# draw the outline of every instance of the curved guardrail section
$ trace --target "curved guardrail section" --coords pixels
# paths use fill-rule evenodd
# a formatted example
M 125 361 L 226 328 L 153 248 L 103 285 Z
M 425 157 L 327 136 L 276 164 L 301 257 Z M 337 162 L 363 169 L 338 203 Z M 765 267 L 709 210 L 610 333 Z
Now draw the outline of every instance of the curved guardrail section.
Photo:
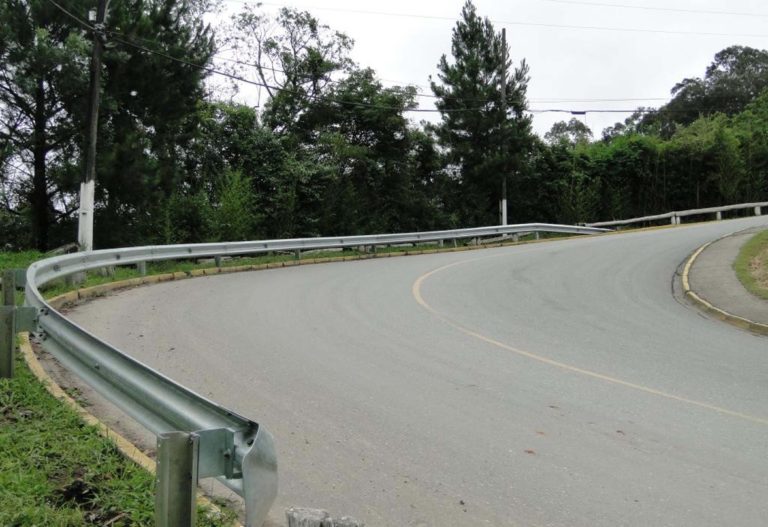
M 137 264 L 150 261 L 253 254 L 268 252 L 342 248 L 473 238 L 537 232 L 588 234 L 603 233 L 606 229 L 548 224 L 525 224 L 415 233 L 276 240 L 224 243 L 121 248 L 63 255 L 36 262 L 27 269 L 25 295 L 26 305 L 37 309 L 37 334 L 43 347 L 69 369 L 162 440 L 175 432 L 184 432 L 195 447 L 189 450 L 194 466 L 194 485 L 198 477 L 216 477 L 245 499 L 247 525 L 256 527 L 262 524 L 277 494 L 277 462 L 272 436 L 258 424 L 200 396 L 101 340 L 65 317 L 46 302 L 39 289 L 46 284 L 70 275 L 108 266 Z
M 684 217 L 716 213 L 716 219 L 720 220 L 722 217 L 722 212 L 737 210 L 753 209 L 756 215 L 760 215 L 763 208 L 768 207 L 768 202 L 759 202 L 757 203 L 748 203 L 704 208 L 670 212 L 662 214 L 646 216 L 623 220 L 616 220 L 592 223 L 585 224 L 591 227 L 603 227 L 629 225 L 630 224 L 664 220 L 670 220 L 670 224 L 680 224 L 680 218 Z

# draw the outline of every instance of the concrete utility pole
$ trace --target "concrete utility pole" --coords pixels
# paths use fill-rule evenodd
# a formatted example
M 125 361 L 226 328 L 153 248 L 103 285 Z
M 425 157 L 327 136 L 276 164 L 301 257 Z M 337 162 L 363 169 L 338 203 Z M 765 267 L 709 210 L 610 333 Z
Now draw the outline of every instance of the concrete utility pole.
M 94 208 L 96 148 L 98 128 L 98 119 L 100 92 L 100 74 L 105 35 L 104 29 L 109 0 L 99 0 L 96 12 L 95 20 L 91 20 L 94 24 L 92 56 L 90 68 L 90 98 L 88 114 L 88 140 L 86 154 L 86 165 L 80 189 L 80 201 L 78 231 L 78 243 L 82 251 L 91 251 L 93 247 L 93 224 Z
M 506 29 L 502 27 L 502 54 L 501 77 L 501 106 L 503 114 L 502 133 L 502 179 L 501 202 L 501 225 L 507 225 L 507 187 L 506 158 L 507 149 L 505 129 L 506 129 L 507 107 L 506 94 L 507 80 L 507 56 Z

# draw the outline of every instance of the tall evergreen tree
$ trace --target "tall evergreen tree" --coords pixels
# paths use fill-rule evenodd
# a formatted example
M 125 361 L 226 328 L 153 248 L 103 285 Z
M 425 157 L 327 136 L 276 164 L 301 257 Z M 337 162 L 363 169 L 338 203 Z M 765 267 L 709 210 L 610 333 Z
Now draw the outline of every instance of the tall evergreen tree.
M 452 63 L 443 55 L 438 64 L 438 82 L 431 81 L 432 92 L 438 97 L 436 105 L 442 116 L 442 122 L 434 128 L 440 144 L 447 152 L 448 168 L 460 187 L 460 202 L 453 205 L 459 210 L 462 222 L 468 225 L 492 224 L 498 221 L 498 204 L 501 197 L 502 181 L 505 174 L 515 174 L 522 167 L 531 143 L 531 118 L 525 115 L 528 67 L 524 60 L 513 70 L 508 51 L 503 49 L 501 35 L 497 33 L 488 18 L 481 18 L 471 0 L 467 0 L 452 35 Z M 506 114 L 503 109 L 501 89 L 502 63 L 507 58 L 507 72 L 512 71 L 506 80 Z
M 87 61 L 90 45 L 81 28 L 49 2 L 38 0 L 9 0 L 0 4 L 0 142 L 0 149 L 6 153 L 6 163 L 1 166 L 0 179 L 6 212 L 22 220 L 32 233 L 28 242 L 45 251 L 48 245 L 50 224 L 59 216 L 74 209 L 63 202 L 66 198 L 57 192 L 56 174 L 72 170 L 70 156 L 77 148 L 77 124 L 72 114 L 72 108 L 84 109 L 82 94 L 87 93 Z M 70 10 L 74 1 L 63 2 Z
M 111 5 L 108 19 L 102 77 L 103 102 L 100 113 L 99 149 L 97 159 L 97 215 L 108 222 L 96 230 L 97 245 L 131 242 L 117 237 L 145 213 L 147 197 L 168 196 L 178 183 L 180 170 L 180 151 L 195 128 L 190 117 L 203 94 L 201 69 L 145 50 L 151 50 L 194 64 L 206 64 L 213 51 L 212 37 L 200 14 L 208 0 L 126 0 Z M 0 164 L 0 195 L 9 215 L 29 217 L 32 234 L 31 243 L 40 249 L 75 238 L 72 222 L 77 206 L 87 103 L 88 70 L 92 33 L 86 26 L 88 10 L 95 5 L 95 0 L 61 0 L 58 6 L 47 0 L 10 0 L 0 3 L 0 149 L 6 162 Z

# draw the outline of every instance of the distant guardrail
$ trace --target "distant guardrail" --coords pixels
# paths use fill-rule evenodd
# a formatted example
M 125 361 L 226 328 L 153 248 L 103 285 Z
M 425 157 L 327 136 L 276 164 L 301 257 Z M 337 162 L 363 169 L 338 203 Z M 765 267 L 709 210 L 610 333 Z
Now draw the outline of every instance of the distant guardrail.
M 683 217 L 710 214 L 715 214 L 715 219 L 721 220 L 723 212 L 738 210 L 753 209 L 756 215 L 761 215 L 763 208 L 768 207 L 768 202 L 759 202 L 721 206 L 670 212 L 662 214 L 646 216 L 623 220 L 616 220 L 584 224 L 590 227 L 605 227 L 620 226 L 638 223 L 645 223 L 663 220 L 667 220 L 672 224 L 680 224 Z
M 215 258 L 218 264 L 222 256 L 241 256 L 276 251 L 299 251 L 430 242 L 534 233 L 597 234 L 607 229 L 591 227 L 533 223 L 529 224 L 395 234 L 352 236 L 121 248 L 60 255 L 33 263 L 24 273 L 7 273 L 6 281 L 24 285 L 26 308 L 0 309 L 0 318 L 7 317 L 7 334 L 33 328 L 42 346 L 66 367 L 158 437 L 158 477 L 156 511 L 157 525 L 178 527 L 185 524 L 193 511 L 198 478 L 216 477 L 245 499 L 247 527 L 256 527 L 263 523 L 277 494 L 277 460 L 272 436 L 260 425 L 195 393 L 101 340 L 67 318 L 47 303 L 39 289 L 46 284 L 85 271 L 120 265 L 134 265 L 144 269 L 147 262 L 178 259 Z M 0 358 L 12 360 L 13 340 L 5 338 L 0 344 Z

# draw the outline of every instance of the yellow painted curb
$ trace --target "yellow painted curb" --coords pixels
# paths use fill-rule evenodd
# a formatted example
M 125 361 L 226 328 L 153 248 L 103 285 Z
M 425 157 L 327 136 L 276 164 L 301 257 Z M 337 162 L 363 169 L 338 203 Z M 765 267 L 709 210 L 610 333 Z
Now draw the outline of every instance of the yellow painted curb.
M 76 412 L 85 423 L 95 427 L 102 436 L 112 441 L 123 456 L 129 459 L 152 474 L 156 474 L 156 462 L 145 454 L 135 445 L 119 433 L 109 427 L 95 416 L 82 407 L 78 402 L 65 392 L 45 370 L 37 358 L 32 348 L 28 333 L 21 333 L 19 347 L 26 363 L 33 374 L 51 395 Z M 221 514 L 221 509 L 199 491 L 197 499 L 198 504 L 208 509 L 212 512 Z M 239 522 L 234 522 L 232 527 L 243 527 Z
M 715 306 L 702 298 L 691 288 L 689 276 L 691 270 L 696 260 L 701 253 L 714 242 L 708 242 L 697 249 L 687 260 L 682 273 L 682 282 L 684 294 L 690 298 L 700 309 L 720 320 L 740 328 L 764 335 L 768 335 L 768 325 L 763 324 L 735 315 Z

